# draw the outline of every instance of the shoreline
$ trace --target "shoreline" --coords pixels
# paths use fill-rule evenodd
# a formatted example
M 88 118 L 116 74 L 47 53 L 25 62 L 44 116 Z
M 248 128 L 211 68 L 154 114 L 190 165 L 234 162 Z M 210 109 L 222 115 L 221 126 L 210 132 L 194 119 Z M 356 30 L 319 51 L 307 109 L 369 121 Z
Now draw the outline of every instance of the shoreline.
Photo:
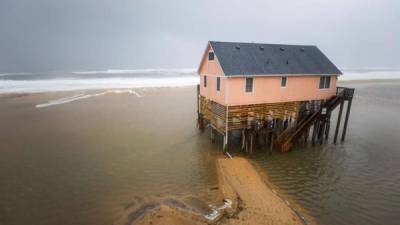
M 74 89 L 44 90 L 26 91 L 4 92 L 0 92 L 0 96 L 23 96 L 35 94 L 41 94 L 64 93 L 70 93 L 83 92 L 92 93 L 98 91 L 113 91 L 117 90 L 126 91 L 130 90 L 163 89 L 189 88 L 194 87 L 199 84 L 169 84 L 171 85 L 149 86 L 144 86 L 130 87 L 126 86 L 120 87 L 100 87 L 80 88 Z M 400 82 L 400 78 L 380 78 L 382 79 L 376 78 L 378 79 L 365 79 L 343 80 L 339 80 L 337 81 L 339 85 L 345 84 L 364 84 L 399 82 Z
M 264 182 L 262 176 L 256 169 L 249 160 L 243 157 L 238 156 L 231 159 L 222 157 L 217 159 L 217 165 L 219 197 L 220 201 L 224 203 L 222 206 L 216 207 L 214 214 L 204 215 L 180 208 L 165 204 L 161 204 L 156 208 L 144 211 L 142 217 L 135 221 L 128 222 L 128 224 L 134 224 L 138 225 L 151 224 L 155 225 L 162 224 L 174 224 L 178 225 L 189 224 L 195 225 L 200 224 L 270 224 L 274 225 L 287 224 L 296 224 L 300 225 L 307 224 L 315 224 L 308 221 L 274 190 Z M 212 215 L 213 219 L 205 219 L 208 215 Z

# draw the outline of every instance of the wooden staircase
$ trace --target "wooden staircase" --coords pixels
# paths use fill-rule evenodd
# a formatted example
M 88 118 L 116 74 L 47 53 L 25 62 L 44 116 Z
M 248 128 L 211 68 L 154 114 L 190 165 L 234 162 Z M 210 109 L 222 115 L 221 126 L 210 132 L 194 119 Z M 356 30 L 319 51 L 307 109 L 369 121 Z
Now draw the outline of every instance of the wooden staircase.
M 329 124 L 331 112 L 341 103 L 341 108 L 345 100 L 351 100 L 355 89 L 349 88 L 338 87 L 337 90 L 336 95 L 327 100 L 321 107 L 318 111 L 308 114 L 303 120 L 296 124 L 293 128 L 287 129 L 284 131 L 275 139 L 274 144 L 281 152 L 285 152 L 289 151 L 300 137 L 304 134 L 308 134 L 308 129 L 318 121 L 321 123 L 317 123 L 324 126 L 327 122 Z M 347 121 L 345 125 L 347 126 Z

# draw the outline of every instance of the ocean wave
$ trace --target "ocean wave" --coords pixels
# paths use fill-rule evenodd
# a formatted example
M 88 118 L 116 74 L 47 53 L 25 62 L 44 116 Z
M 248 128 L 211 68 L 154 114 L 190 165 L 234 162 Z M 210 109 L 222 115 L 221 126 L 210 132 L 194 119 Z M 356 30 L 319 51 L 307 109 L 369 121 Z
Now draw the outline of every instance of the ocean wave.
M 79 94 L 71 96 L 64 97 L 59 99 L 51 100 L 45 103 L 35 105 L 36 108 L 42 108 L 52 106 L 69 103 L 74 101 L 95 97 L 101 96 L 112 93 L 120 94 L 122 93 L 126 93 L 134 95 L 139 98 L 143 97 L 144 96 L 140 94 L 133 90 L 130 89 L 126 90 L 110 90 L 98 93 L 92 94 L 86 94 L 83 92 Z
M 113 78 L 91 79 L 67 79 L 37 80 L 6 80 L 0 81 L 0 94 L 21 93 L 38 93 L 43 92 L 66 91 L 84 90 L 105 89 L 120 89 L 135 88 L 158 87 L 173 87 L 192 86 L 198 84 L 199 80 L 198 76 L 188 76 L 186 77 L 151 78 Z
M 6 73 L 0 74 L 0 94 L 9 93 L 29 93 L 78 90 L 101 89 L 143 88 L 144 87 L 170 87 L 195 85 L 199 83 L 199 78 L 195 69 L 191 68 L 185 69 L 153 69 L 121 70 L 115 69 L 100 71 L 85 71 L 69 73 Z M 400 79 L 400 70 L 394 70 L 376 71 L 369 70 L 364 71 L 352 70 L 343 70 L 344 75 L 339 77 L 339 80 L 363 80 L 386 79 Z
M 101 70 L 93 71 L 82 71 L 72 72 L 72 74 L 84 75 L 89 74 L 133 74 L 152 73 L 157 73 L 161 74 L 170 73 L 183 73 L 187 74 L 196 73 L 197 69 L 195 68 L 182 68 L 180 69 L 133 69 L 129 70 L 117 69 Z
M 59 80 L 84 79 L 125 78 L 136 78 L 140 77 L 145 78 L 153 77 L 151 78 L 174 77 L 179 77 L 196 76 L 197 74 L 196 69 L 190 68 L 184 69 L 147 69 L 125 70 L 118 69 L 102 70 L 88 71 L 66 72 L 48 72 L 16 73 L 4 73 L 0 74 L 0 81 L 3 80 L 52 80 L 57 79 Z
M 0 73 L 0 77 L 7 76 L 12 76 L 25 75 L 29 75 L 33 73 L 21 72 L 17 72 L 15 73 Z
M 400 70 L 395 70 L 375 71 L 367 71 L 359 72 L 351 70 L 347 71 L 345 70 L 343 71 L 343 75 L 339 77 L 339 80 L 368 80 L 387 79 L 400 79 Z

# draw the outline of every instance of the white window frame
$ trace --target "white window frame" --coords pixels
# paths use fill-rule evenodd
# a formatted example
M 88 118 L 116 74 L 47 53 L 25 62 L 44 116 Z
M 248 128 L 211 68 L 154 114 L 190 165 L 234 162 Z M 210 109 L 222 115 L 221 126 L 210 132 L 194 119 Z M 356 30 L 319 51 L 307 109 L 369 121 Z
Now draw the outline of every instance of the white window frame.
M 288 76 L 281 76 L 281 80 L 280 85 L 281 88 L 287 88 L 288 84 Z M 285 86 L 282 86 L 282 82 L 283 78 L 286 78 Z
M 246 94 L 250 94 L 254 93 L 255 89 L 255 77 L 247 76 L 245 76 L 244 83 L 244 93 Z M 246 82 L 247 78 L 252 78 L 252 90 L 251 92 L 247 92 Z
M 332 76 L 328 75 L 321 75 L 319 81 L 318 86 L 320 90 L 329 90 L 331 87 Z M 325 87 L 327 82 L 326 83 L 326 78 L 329 78 L 329 87 Z M 323 80 L 324 78 L 323 87 L 320 87 L 320 83 L 322 78 Z

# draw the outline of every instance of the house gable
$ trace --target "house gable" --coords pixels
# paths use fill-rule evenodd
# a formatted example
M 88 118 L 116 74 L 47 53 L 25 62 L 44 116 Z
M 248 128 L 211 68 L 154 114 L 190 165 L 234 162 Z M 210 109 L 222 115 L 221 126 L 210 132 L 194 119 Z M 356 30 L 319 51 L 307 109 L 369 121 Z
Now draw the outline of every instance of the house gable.
M 198 74 L 202 75 L 206 74 L 207 75 L 222 76 L 226 75 L 225 74 L 220 64 L 218 57 L 210 44 L 209 42 L 204 52 L 202 57 L 201 62 L 198 68 Z M 213 52 L 214 54 L 214 59 L 212 60 L 208 60 L 209 52 Z

